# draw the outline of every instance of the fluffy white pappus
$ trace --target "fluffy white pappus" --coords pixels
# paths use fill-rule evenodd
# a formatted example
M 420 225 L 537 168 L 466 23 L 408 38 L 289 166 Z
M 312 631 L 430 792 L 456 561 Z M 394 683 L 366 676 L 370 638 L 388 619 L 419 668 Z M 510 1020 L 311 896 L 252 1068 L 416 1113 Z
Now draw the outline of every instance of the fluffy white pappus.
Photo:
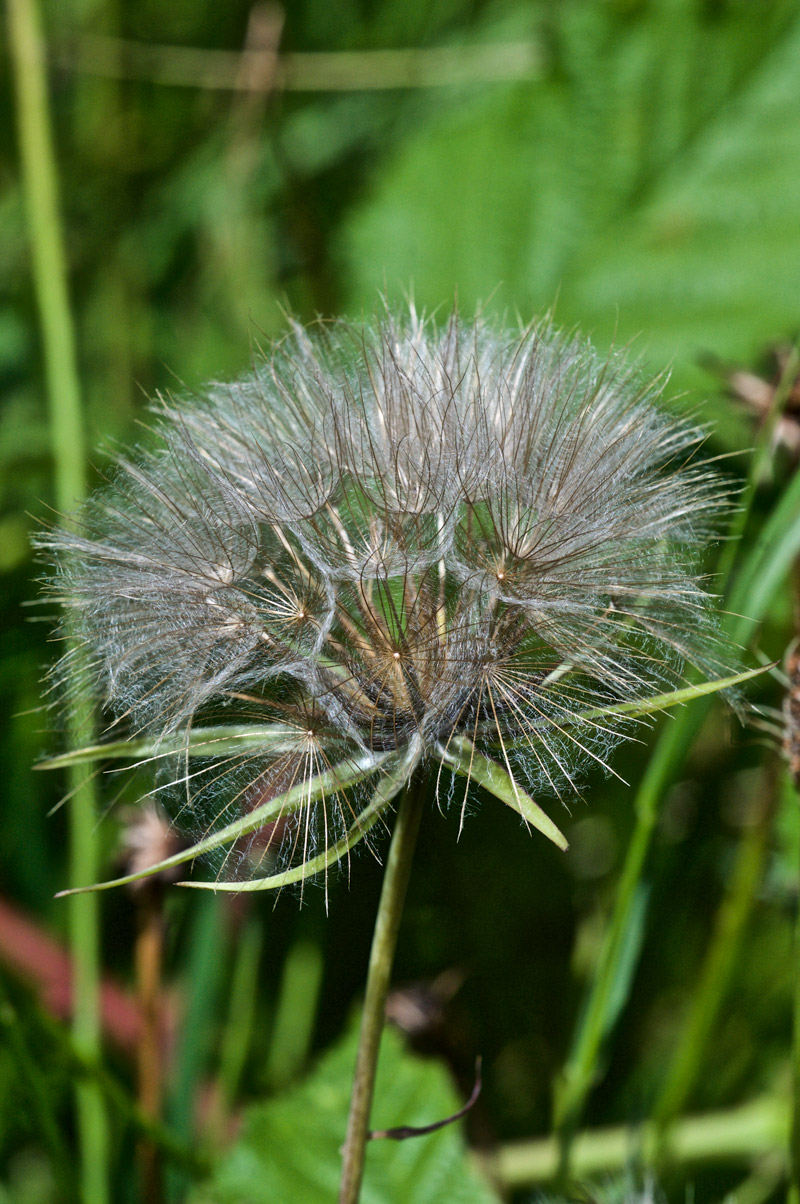
M 603 358 L 587 342 L 544 323 L 509 332 L 481 318 L 468 323 L 455 314 L 441 327 L 411 311 L 362 327 L 340 321 L 292 331 L 238 382 L 210 385 L 202 397 L 158 405 L 158 447 L 120 461 L 111 483 L 88 502 L 71 529 L 47 534 L 38 543 L 56 563 L 51 588 L 67 608 L 66 630 L 83 643 L 95 690 L 111 716 L 169 748 L 183 742 L 188 754 L 175 774 L 187 823 L 216 828 L 288 794 L 293 803 L 259 836 L 261 861 L 281 850 L 304 864 L 349 833 L 386 765 L 491 761 L 530 791 L 573 789 L 580 764 L 604 759 L 623 728 L 601 709 L 679 686 L 687 663 L 715 675 L 731 665 L 697 573 L 698 554 L 726 506 L 725 487 L 698 455 L 703 433 L 666 413 L 660 401 L 661 383 L 643 380 L 619 353 Z M 224 736 L 245 725 L 257 732 L 239 753 Z M 252 868 L 253 854 L 237 844 L 233 856 Z M 315 787 L 325 774 L 334 775 L 326 794 Z M 213 733 L 198 754 L 197 730 Z M 69 656 L 55 675 L 70 673 Z

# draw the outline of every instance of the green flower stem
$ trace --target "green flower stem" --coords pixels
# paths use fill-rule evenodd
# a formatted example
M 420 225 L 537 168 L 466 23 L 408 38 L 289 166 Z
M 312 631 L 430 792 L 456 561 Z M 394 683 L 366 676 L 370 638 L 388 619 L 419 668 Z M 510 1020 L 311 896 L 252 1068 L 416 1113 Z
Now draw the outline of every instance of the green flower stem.
M 73 1033 L 77 1047 L 88 1056 L 100 1057 L 101 1051 L 100 992 L 100 919 L 97 898 L 93 893 L 71 897 L 69 915 L 73 994 Z M 76 1098 L 81 1154 L 83 1204 L 105 1204 L 108 1200 L 108 1169 L 109 1141 L 107 1115 L 102 1093 L 94 1082 L 83 1080 L 76 1085 Z M 85 771 L 70 773 L 70 880 L 75 885 L 86 885 L 96 880 L 98 872 L 98 854 L 95 830 L 95 795 L 92 778 Z M 76 699 L 70 718 L 69 738 L 76 744 L 85 737 L 91 720 L 88 706 Z
M 59 210 L 57 172 L 49 116 L 42 38 L 36 0 L 8 0 L 7 7 L 10 52 L 14 67 L 19 145 L 32 254 L 34 281 L 42 329 L 54 464 L 56 506 L 63 512 L 70 511 L 85 494 L 85 461 L 81 407 Z M 99 920 L 97 900 L 88 894 L 72 899 L 70 906 L 70 936 L 73 972 L 73 1029 L 76 1045 L 88 1057 L 96 1056 L 100 1046 L 99 988 Z M 104 1100 L 95 1082 L 82 1081 L 75 1087 L 81 1157 L 82 1195 L 83 1204 L 105 1204 L 108 1198 L 108 1135 Z M 90 769 L 75 766 L 69 773 L 70 817 L 70 877 L 74 886 L 91 884 L 97 877 L 94 793 Z M 68 738 L 72 747 L 81 747 L 92 740 L 91 705 L 76 687 L 67 718 Z M 80 665 L 76 663 L 75 682 L 80 681 Z
M 35 286 L 44 343 L 44 362 L 50 406 L 51 441 L 54 459 L 56 506 L 65 511 L 71 511 L 85 493 L 85 456 L 80 395 L 75 356 L 74 337 L 67 290 L 66 262 L 60 221 L 57 173 L 47 97 L 42 37 L 36 0 L 7 0 L 9 42 L 14 66 L 19 144 Z
M 398 933 L 420 821 L 424 796 L 423 782 L 415 777 L 404 792 L 394 828 L 373 935 L 347 1132 L 343 1150 L 343 1162 L 339 1204 L 357 1204 L 363 1175 L 366 1146 L 386 999 Z
M 311 1045 L 324 966 L 322 950 L 316 942 L 301 938 L 289 949 L 284 964 L 266 1069 L 267 1082 L 272 1089 L 283 1087 L 297 1075 L 306 1061 Z
M 137 898 L 137 934 L 135 952 L 136 978 L 140 1020 L 137 1055 L 138 1101 L 143 1113 L 158 1121 L 161 1115 L 162 1095 L 162 1054 L 160 1041 L 162 1013 L 162 971 L 165 921 L 162 891 L 157 886 L 152 890 L 141 889 Z M 162 1169 L 157 1145 L 149 1139 L 141 1139 L 137 1151 L 142 1196 L 150 1204 L 159 1204 L 163 1200 Z
M 235 958 L 230 984 L 227 1021 L 221 1036 L 218 1077 L 219 1106 L 216 1130 L 220 1135 L 224 1132 L 226 1119 L 231 1113 L 243 1072 L 246 1067 L 254 1031 L 257 1004 L 259 964 L 264 942 L 264 929 L 260 919 L 250 917 L 239 933 Z

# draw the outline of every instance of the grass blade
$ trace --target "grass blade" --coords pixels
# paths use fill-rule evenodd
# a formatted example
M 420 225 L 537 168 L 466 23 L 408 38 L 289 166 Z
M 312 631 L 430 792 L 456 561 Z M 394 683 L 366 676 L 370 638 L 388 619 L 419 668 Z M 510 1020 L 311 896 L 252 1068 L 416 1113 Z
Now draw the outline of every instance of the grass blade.
M 49 421 L 55 481 L 55 503 L 62 514 L 71 511 L 84 496 L 86 463 L 83 422 L 72 319 L 68 294 L 65 247 L 59 211 L 58 176 L 46 82 L 44 46 L 37 0 L 9 0 L 7 7 L 9 43 L 13 68 L 23 187 L 26 204 L 37 306 L 41 325 L 49 407 Z M 72 900 L 69 915 L 74 997 L 72 1027 L 77 1048 L 88 1057 L 96 1057 L 100 1048 L 100 918 L 97 900 L 82 898 Z M 76 1107 L 80 1163 L 82 1204 L 106 1204 L 109 1197 L 109 1136 L 105 1102 L 96 1084 L 87 1080 L 76 1085 Z M 91 776 L 74 766 L 70 773 L 70 880 L 76 885 L 91 881 L 97 874 L 98 848 L 95 830 L 95 797 Z M 91 702 L 80 686 L 81 673 L 75 672 L 75 687 L 67 714 L 68 739 L 71 744 L 85 743 L 92 738 L 93 717 Z
M 700 698 L 661 733 L 635 799 L 636 824 L 627 851 L 612 911 L 585 1006 L 556 1095 L 555 1119 L 560 1138 L 562 1175 L 568 1172 L 571 1142 L 582 1114 L 584 1103 L 595 1080 L 601 1047 L 612 1026 L 608 1022 L 613 983 L 617 981 L 619 963 L 624 954 L 624 940 L 643 874 L 663 794 L 680 769 L 686 755 L 707 714 L 711 698 Z M 736 642 L 745 643 L 769 609 L 773 599 L 800 551 L 800 474 L 795 474 L 777 503 L 726 596 L 728 609 L 723 626 Z

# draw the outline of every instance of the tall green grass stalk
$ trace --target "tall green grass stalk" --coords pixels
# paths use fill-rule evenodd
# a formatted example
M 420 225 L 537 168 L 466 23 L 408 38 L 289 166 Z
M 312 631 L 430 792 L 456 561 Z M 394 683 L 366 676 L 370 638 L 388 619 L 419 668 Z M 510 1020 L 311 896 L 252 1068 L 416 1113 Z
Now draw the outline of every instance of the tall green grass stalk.
M 308 1056 L 311 1044 L 324 966 L 322 951 L 316 942 L 301 938 L 288 951 L 284 964 L 267 1064 L 267 1080 L 271 1088 L 275 1089 L 286 1085 L 300 1072 Z
M 668 1134 L 667 1155 L 673 1164 L 696 1168 L 727 1162 L 758 1166 L 785 1147 L 788 1127 L 786 1095 L 763 1095 L 732 1108 L 687 1116 L 677 1121 Z M 582 1181 L 628 1168 L 650 1164 L 656 1149 L 657 1135 L 653 1125 L 647 1123 L 633 1133 L 629 1124 L 585 1130 L 576 1138 L 573 1155 L 574 1174 Z M 483 1163 L 487 1171 L 507 1192 L 529 1189 L 553 1180 L 559 1163 L 558 1141 L 552 1137 L 512 1142 L 502 1145 Z M 740 1196 L 737 1189 L 734 1197 L 739 1204 Z
M 702 1070 L 704 1054 L 718 1017 L 741 946 L 742 937 L 762 880 L 777 786 L 777 768 L 772 764 L 763 775 L 755 804 L 740 841 L 728 888 L 718 912 L 714 933 L 692 996 L 692 1003 L 667 1075 L 656 1103 L 653 1115 L 656 1131 L 662 1136 L 683 1110 Z
M 264 941 L 264 926 L 261 918 L 253 917 L 246 922 L 238 936 L 234 964 L 230 979 L 227 1019 L 221 1035 L 218 1073 L 217 1071 L 218 1097 L 217 1133 L 222 1133 L 225 1121 L 230 1115 L 248 1058 L 254 1033 L 258 998 L 258 972 Z
M 798 904 L 795 921 L 794 945 L 793 1004 L 792 1065 L 791 1085 L 792 1091 L 792 1103 L 789 1151 L 790 1186 L 787 1198 L 789 1204 L 800 1204 L 800 906 Z M 800 803 L 800 798 L 796 797 L 795 801 Z
M 170 1129 L 179 1141 L 191 1146 L 197 1135 L 196 1103 L 202 1081 L 208 1071 L 229 967 L 226 955 L 225 913 L 220 901 L 209 894 L 191 909 L 189 938 L 181 973 L 186 1001 L 171 1077 L 172 1083 L 166 1112 Z M 187 1192 L 189 1178 L 184 1169 L 175 1164 L 168 1168 L 166 1179 L 166 1198 L 171 1201 L 183 1200 Z
M 73 330 L 67 289 L 65 256 L 59 214 L 58 183 L 49 113 L 40 22 L 35 0 L 8 0 L 7 7 L 10 50 L 14 68 L 18 133 L 37 302 L 41 320 L 55 476 L 55 499 L 58 510 L 68 513 L 85 494 L 85 460 L 82 419 Z M 70 898 L 70 938 L 73 972 L 73 1032 L 78 1049 L 94 1058 L 100 1048 L 99 979 L 99 912 L 97 899 L 91 893 Z M 105 1204 L 108 1199 L 108 1128 L 103 1096 L 96 1084 L 84 1080 L 75 1087 L 81 1160 L 82 1198 L 85 1204 Z M 75 886 L 95 882 L 98 870 L 94 792 L 90 770 L 77 766 L 69 770 L 70 816 L 70 880 Z M 80 748 L 93 738 L 91 702 L 76 688 L 67 715 L 67 734 L 71 746 Z
M 597 1077 L 602 1049 L 620 1011 L 619 986 L 623 972 L 630 977 L 629 936 L 633 914 L 640 898 L 645 866 L 665 791 L 680 771 L 692 743 L 710 710 L 710 700 L 700 699 L 665 724 L 634 801 L 635 822 L 612 911 L 573 1046 L 556 1089 L 554 1118 L 560 1144 L 560 1178 L 568 1178 L 571 1146 L 589 1093 Z M 800 551 L 800 474 L 795 474 L 765 524 L 726 594 L 725 626 L 735 642 L 747 645 Z M 755 490 L 755 479 L 751 474 L 741 505 L 749 513 Z M 740 516 L 734 523 L 738 535 L 744 527 Z M 769 439 L 769 427 L 763 437 Z

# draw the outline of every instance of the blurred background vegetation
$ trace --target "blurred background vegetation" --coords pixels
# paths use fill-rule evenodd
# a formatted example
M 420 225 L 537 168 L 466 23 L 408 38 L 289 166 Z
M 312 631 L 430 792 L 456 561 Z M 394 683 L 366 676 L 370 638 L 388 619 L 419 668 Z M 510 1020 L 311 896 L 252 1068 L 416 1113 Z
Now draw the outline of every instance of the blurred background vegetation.
M 515 321 L 552 309 L 559 325 L 579 324 L 601 346 L 632 343 L 652 372 L 672 372 L 668 395 L 712 424 L 709 447 L 737 486 L 749 477 L 753 445 L 765 448 L 728 567 L 746 584 L 772 564 L 777 584 L 741 636 L 751 663 L 782 660 L 795 632 L 791 565 L 800 507 L 769 520 L 794 483 L 800 402 L 790 350 L 800 327 L 800 5 L 788 0 L 300 0 L 284 6 L 205 0 L 42 0 L 42 19 L 71 303 L 93 481 L 120 444 L 130 444 L 156 390 L 182 391 L 246 370 L 256 347 L 285 330 L 287 314 L 371 313 L 382 291 L 431 311 L 482 306 Z M 465 1127 L 494 1184 L 485 1187 L 468 1165 L 457 1132 L 370 1150 L 369 1201 L 533 1200 L 552 1172 L 553 1091 L 578 1047 L 583 1000 L 597 996 L 598 966 L 611 967 L 596 1051 L 574 1124 L 606 1132 L 594 1161 L 577 1143 L 569 1169 L 578 1179 L 637 1171 L 637 1140 L 615 1127 L 679 1115 L 676 1143 L 658 1158 L 658 1178 L 670 1200 L 783 1199 L 791 1080 L 792 944 L 800 836 L 795 796 L 781 756 L 781 674 L 758 682 L 759 718 L 741 728 L 718 706 L 698 719 L 661 777 L 647 852 L 610 962 L 603 945 L 635 823 L 634 802 L 660 726 L 614 761 L 631 786 L 592 778 L 567 819 L 568 856 L 523 833 L 514 816 L 476 805 L 457 845 L 453 819 L 432 809 L 425 820 L 399 946 L 393 1014 L 430 1061 L 416 1061 L 390 1036 L 379 1125 L 435 1121 L 470 1093 L 476 1053 L 484 1055 L 484 1090 Z M 103 1037 L 100 1052 L 87 1060 L 68 1036 L 67 906 L 52 895 L 67 884 L 65 780 L 31 768 L 63 745 L 55 716 L 42 707 L 41 671 L 52 658 L 28 535 L 55 507 L 52 434 L 18 138 L 13 59 L 8 38 L 0 60 L 0 490 L 2 822 L 0 846 L 0 1202 L 154 1200 L 319 1202 L 333 1198 L 353 1047 L 340 1045 L 362 986 L 381 868 L 364 855 L 332 887 L 327 918 L 322 891 L 223 902 L 173 890 L 165 897 L 164 1128 L 149 1132 L 137 1106 L 136 948 L 141 947 L 142 905 L 123 892 L 102 896 Z M 99 1093 L 109 1129 L 109 1157 L 91 1191 L 81 1177 L 71 1086 L 77 1075 Z M 147 790 L 146 780 L 101 772 L 96 836 L 104 878 L 114 870 L 127 805 Z M 167 1177 L 146 1179 L 154 1149 Z

